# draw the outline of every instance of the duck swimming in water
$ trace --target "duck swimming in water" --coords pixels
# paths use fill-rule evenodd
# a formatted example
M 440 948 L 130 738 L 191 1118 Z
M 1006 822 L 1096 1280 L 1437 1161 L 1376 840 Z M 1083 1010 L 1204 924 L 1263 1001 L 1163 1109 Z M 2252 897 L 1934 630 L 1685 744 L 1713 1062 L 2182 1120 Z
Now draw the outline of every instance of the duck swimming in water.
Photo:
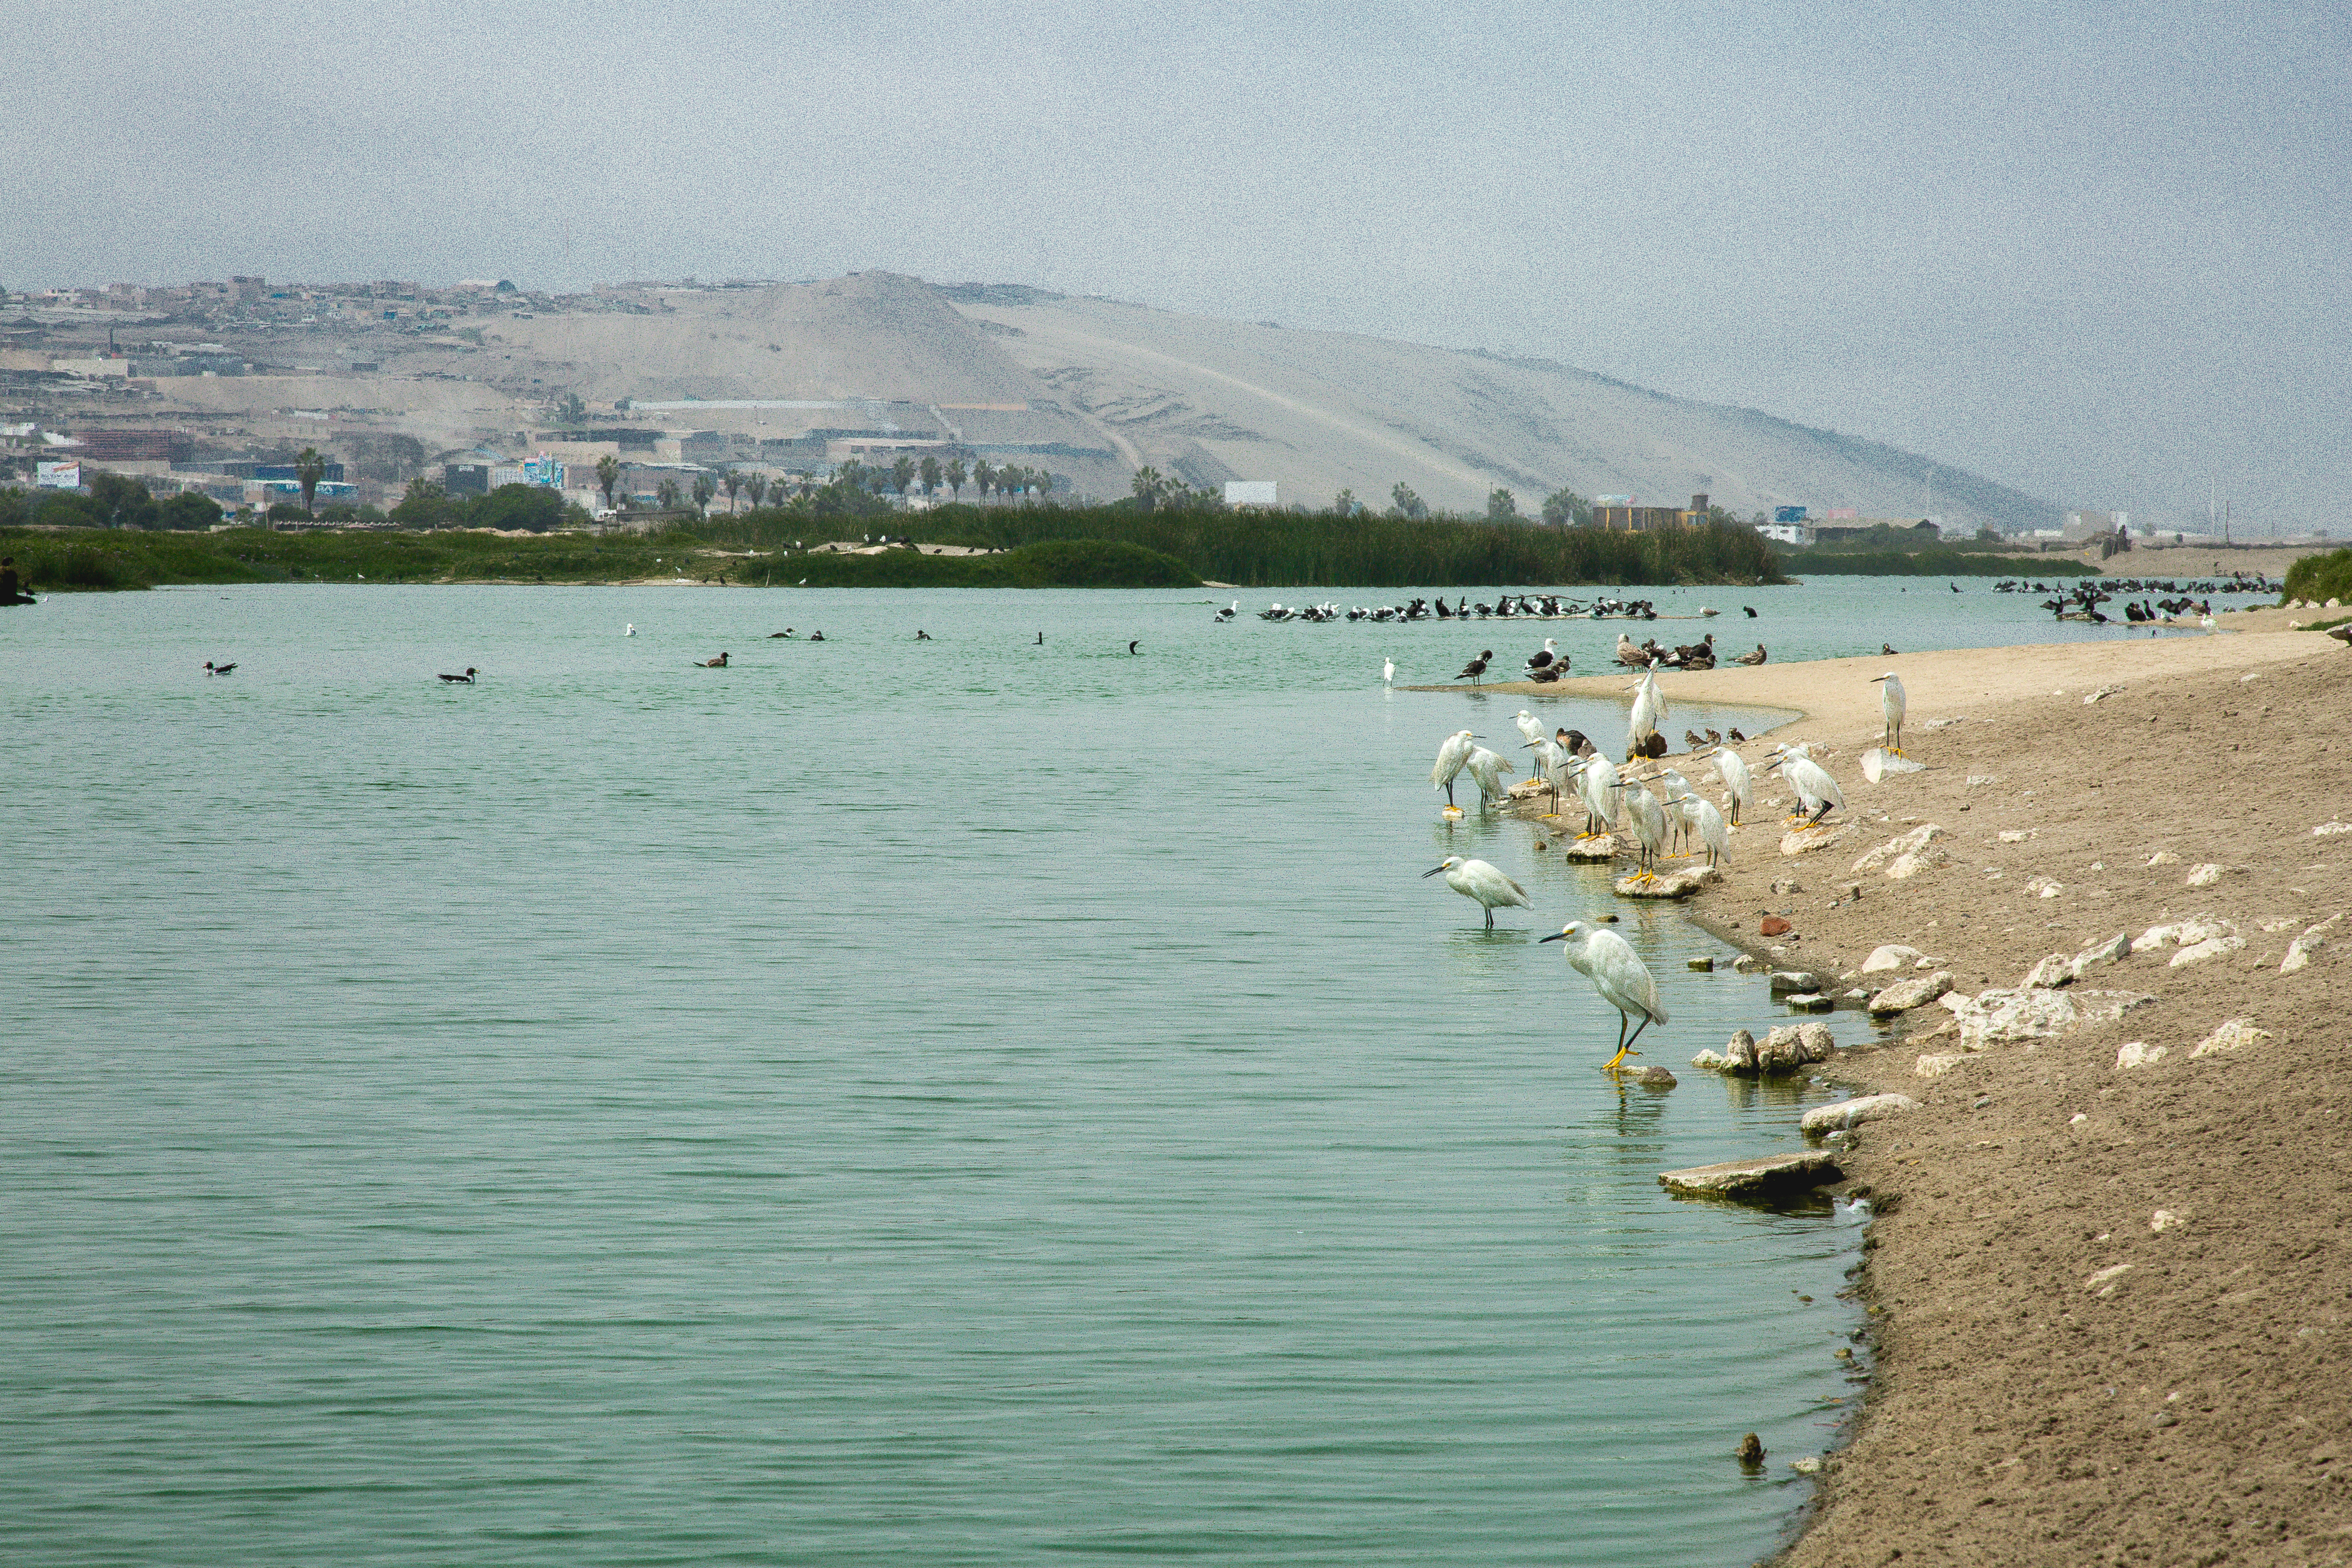
M 720 668 L 729 667 L 730 654 L 724 651 L 714 658 L 698 662 L 696 667 Z
M 217 664 L 208 660 L 204 667 L 209 676 L 224 676 L 232 672 L 237 667 L 235 662 Z
M 437 679 L 446 683 L 461 684 L 474 684 L 478 672 L 474 667 L 468 667 L 462 675 L 440 674 Z

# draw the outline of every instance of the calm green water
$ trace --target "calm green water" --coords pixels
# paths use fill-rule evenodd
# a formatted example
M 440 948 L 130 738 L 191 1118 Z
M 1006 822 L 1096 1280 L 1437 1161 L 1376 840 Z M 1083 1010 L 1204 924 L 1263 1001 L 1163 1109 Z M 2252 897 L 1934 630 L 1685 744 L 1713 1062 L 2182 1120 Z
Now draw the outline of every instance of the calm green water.
M 1799 1494 L 1728 1459 L 1750 1428 L 1783 1460 L 1824 1447 L 1839 1415 L 1852 1219 L 1672 1203 L 1656 1171 L 1791 1145 L 1809 1087 L 1761 1092 L 1682 1068 L 1690 1052 L 1776 1016 L 1760 980 L 1683 968 L 1717 946 L 1667 908 L 1625 913 L 1675 1016 L 1644 1042 L 1684 1084 L 1655 1095 L 1599 1075 L 1617 1019 L 1536 936 L 1610 902 L 1600 876 L 1535 858 L 1528 826 L 1438 826 L 1425 772 L 1438 739 L 1467 722 L 1516 752 L 1512 700 L 1382 691 L 1382 653 L 1422 679 L 1559 628 L 1213 626 L 1198 595 L 308 587 L 60 597 L 0 619 L 0 688 L 8 697 L 5 1104 L 0 1162 L 0 1535 L 21 1563 L 1004 1563 L 1168 1557 L 1248 1563 L 1732 1564 L 1767 1551 Z M 1927 645 L 1930 619 L 1858 584 L 1769 599 L 1768 641 Z M 1474 907 L 1418 873 L 1465 846 L 1527 881 L 1538 906 L 1486 934 Z M 2046 620 L 2009 596 L 1917 595 L 1955 637 Z M 1616 709 L 1556 701 L 1546 720 L 1613 734 Z M 1579 664 L 1616 628 L 1580 627 Z

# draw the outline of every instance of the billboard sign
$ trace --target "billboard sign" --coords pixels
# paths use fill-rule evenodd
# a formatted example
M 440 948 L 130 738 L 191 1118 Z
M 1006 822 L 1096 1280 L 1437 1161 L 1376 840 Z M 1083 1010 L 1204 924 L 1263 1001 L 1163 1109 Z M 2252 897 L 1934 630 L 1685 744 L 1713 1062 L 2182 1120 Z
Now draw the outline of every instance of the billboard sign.
M 1277 481 L 1230 480 L 1224 484 L 1224 500 L 1228 506 L 1274 506 L 1277 504 Z
M 1622 495 L 1603 495 L 1593 497 L 1592 505 L 1607 507 L 1628 507 L 1633 506 L 1634 498 L 1630 494 Z
M 1801 506 L 1780 506 L 1774 509 L 1773 521 L 1777 523 L 1799 523 L 1807 520 L 1808 508 Z
M 42 489 L 72 489 L 81 486 L 81 467 L 79 460 L 42 460 L 36 463 L 36 486 Z

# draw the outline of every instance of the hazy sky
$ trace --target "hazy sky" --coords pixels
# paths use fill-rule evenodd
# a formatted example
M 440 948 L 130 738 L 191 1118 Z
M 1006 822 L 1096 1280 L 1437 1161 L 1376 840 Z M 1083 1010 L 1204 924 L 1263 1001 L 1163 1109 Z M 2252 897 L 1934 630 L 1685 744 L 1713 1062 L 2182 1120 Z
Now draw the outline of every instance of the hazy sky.
M 1535 355 L 1917 448 L 2063 503 L 2201 515 L 2216 479 L 2248 527 L 2335 525 L 2352 482 L 2352 7 L 2338 4 L 1734 3 L 1709 5 L 1343 4 L 881 5 L 637 0 L 314 0 L 309 4 L 18 0 L 0 78 L 17 132 L 1 143 L 0 279 L 12 287 L 260 274 L 310 279 L 499 276 L 552 289 L 638 277 L 818 277 L 866 267 L 1111 295 L 1181 310 Z

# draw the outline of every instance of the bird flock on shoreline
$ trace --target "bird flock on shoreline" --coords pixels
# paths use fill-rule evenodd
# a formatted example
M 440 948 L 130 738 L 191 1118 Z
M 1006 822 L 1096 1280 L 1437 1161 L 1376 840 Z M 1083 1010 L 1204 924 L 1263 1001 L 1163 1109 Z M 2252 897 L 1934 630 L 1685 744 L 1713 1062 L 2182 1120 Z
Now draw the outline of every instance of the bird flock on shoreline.
M 1709 870 L 1727 859 L 1731 832 L 1754 815 L 1758 773 L 1778 773 L 1795 799 L 1787 827 L 1813 828 L 1847 806 L 1842 787 L 1808 744 L 1775 744 L 1757 769 L 1737 750 L 1746 736 L 1685 729 L 1689 765 L 1712 763 L 1721 786 L 1721 804 L 1703 794 L 1678 767 L 1662 764 L 1668 705 L 1652 660 L 1632 686 L 1623 762 L 1614 761 L 1579 731 L 1558 727 L 1548 736 L 1540 721 L 1524 708 L 1512 718 L 1530 759 L 1528 777 L 1551 796 L 1551 818 L 1571 795 L 1583 809 L 1578 843 L 1633 841 L 1635 865 L 1620 891 L 1641 891 L 1658 882 L 1661 859 L 1702 857 Z M 1655 978 L 1630 942 L 1610 928 L 1616 916 L 1572 920 L 1542 942 L 1561 941 L 1566 960 L 1620 1016 L 1619 1037 L 1601 1070 L 1618 1073 L 1647 1027 L 1670 1022 Z M 1512 763 L 1468 728 L 1448 734 L 1439 744 L 1429 777 L 1447 801 L 1440 815 L 1450 827 L 1467 815 L 1454 798 L 1457 781 L 1466 773 L 1478 788 L 1481 815 L 1509 802 Z M 1495 910 L 1535 907 L 1526 887 L 1486 860 L 1453 854 L 1424 873 L 1480 907 L 1486 931 L 1496 930 Z M 1876 678 L 1885 728 L 1874 755 L 1913 769 L 1900 747 L 1908 696 L 1898 675 L 1891 670 Z

